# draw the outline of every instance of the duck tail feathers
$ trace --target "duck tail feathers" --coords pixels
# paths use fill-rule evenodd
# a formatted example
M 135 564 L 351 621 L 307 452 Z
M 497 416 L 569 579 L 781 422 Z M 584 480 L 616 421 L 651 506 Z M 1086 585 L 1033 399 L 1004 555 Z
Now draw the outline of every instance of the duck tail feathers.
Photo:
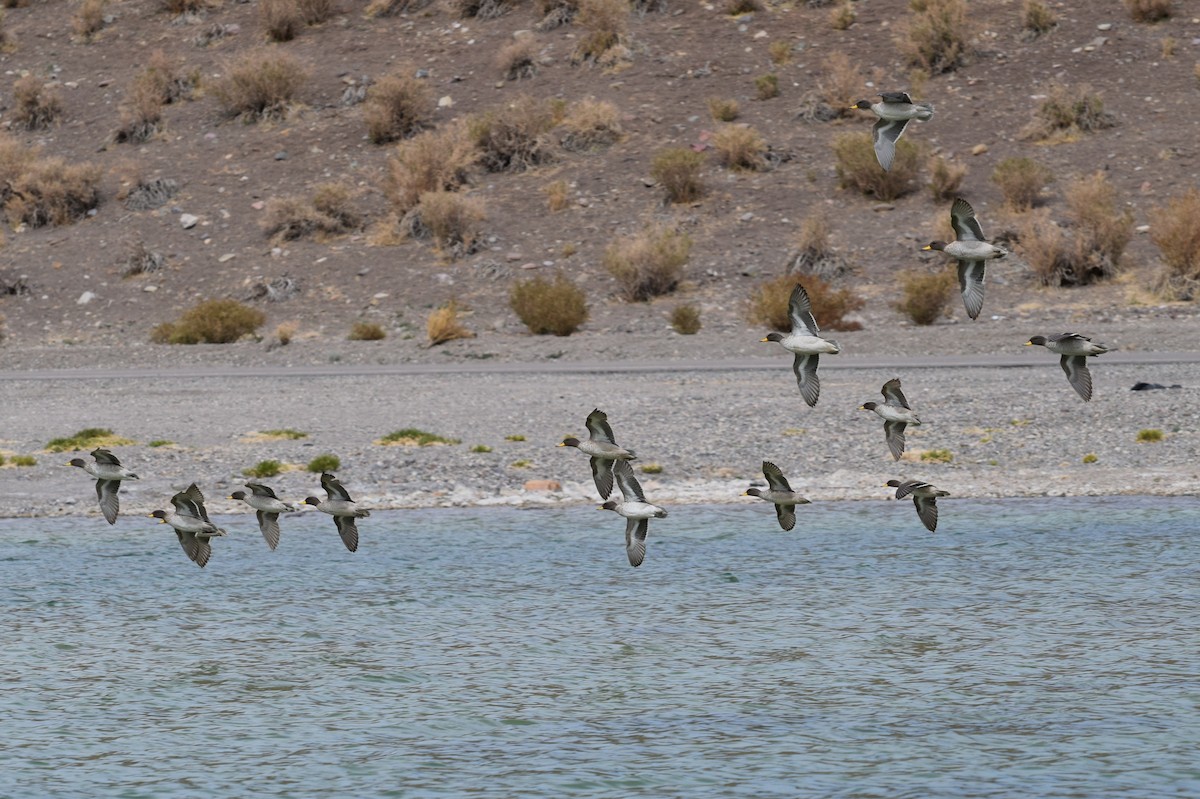
M 928 103 L 919 103 L 917 106 L 919 111 L 917 119 L 921 121 L 926 121 L 933 117 L 934 111 L 933 105 Z

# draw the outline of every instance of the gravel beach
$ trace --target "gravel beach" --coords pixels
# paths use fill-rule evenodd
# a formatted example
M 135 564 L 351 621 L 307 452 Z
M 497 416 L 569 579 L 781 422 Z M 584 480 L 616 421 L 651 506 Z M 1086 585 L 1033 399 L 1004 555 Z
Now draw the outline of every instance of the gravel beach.
M 1020 345 L 1033 333 L 1059 330 L 1037 320 L 842 334 L 843 355 L 823 358 L 821 402 L 810 410 L 799 397 L 786 352 L 755 340 L 755 331 L 706 330 L 689 337 L 661 333 L 591 334 L 562 339 L 486 336 L 440 348 L 338 344 L 349 355 L 331 360 L 327 344 L 301 342 L 268 353 L 260 343 L 210 347 L 147 347 L 5 351 L 2 451 L 36 455 L 36 467 L 0 467 L 0 515 L 99 515 L 89 477 L 64 465 L 71 455 L 42 451 L 48 440 L 88 427 L 106 427 L 137 443 L 113 449 L 143 479 L 123 483 L 122 513 L 148 513 L 194 480 L 205 490 L 212 513 L 245 510 L 224 497 L 244 480 L 242 470 L 264 459 L 279 459 L 288 470 L 266 481 L 292 500 L 319 493 L 316 476 L 302 468 L 317 454 L 332 453 L 342 460 L 338 475 L 357 500 L 369 508 L 510 505 L 539 506 L 597 501 L 584 455 L 554 446 L 564 435 L 584 433 L 584 418 L 596 406 L 607 412 L 619 443 L 638 450 L 639 475 L 651 502 L 757 502 L 741 495 L 767 459 L 781 466 L 794 488 L 815 501 L 887 497 L 887 478 L 925 479 L 959 497 L 1130 494 L 1187 495 L 1200 487 L 1199 363 L 1193 362 L 1200 324 L 1162 314 L 1083 328 L 1120 350 L 1091 360 L 1096 399 L 1084 404 L 1070 388 L 1052 352 Z M 879 418 L 857 407 L 878 397 L 882 382 L 897 376 L 924 425 L 909 429 L 907 458 L 895 463 L 888 453 Z M 461 441 L 448 446 L 385 446 L 375 442 L 386 433 L 409 426 Z M 414 364 L 448 371 L 436 374 L 352 373 Z M 263 440 L 254 433 L 282 427 L 307 433 L 299 440 Z M 527 481 L 556 481 L 562 490 L 526 489 Z M 1161 429 L 1162 441 L 1138 442 L 1138 432 Z M 1180 387 L 1131 392 L 1138 381 Z M 1145 353 L 1167 362 L 1130 363 Z M 493 348 L 505 357 L 479 358 Z

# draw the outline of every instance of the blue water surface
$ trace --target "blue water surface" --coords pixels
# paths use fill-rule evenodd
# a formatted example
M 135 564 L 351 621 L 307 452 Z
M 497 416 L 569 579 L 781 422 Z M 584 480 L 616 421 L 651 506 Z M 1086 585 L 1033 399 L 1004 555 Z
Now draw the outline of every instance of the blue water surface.
M 380 511 L 360 523 L 360 552 L 345 552 L 327 515 L 285 515 L 280 549 L 269 553 L 249 515 L 216 520 L 230 529 L 204 571 L 189 562 L 168 528 L 124 516 L 112 529 L 98 518 L 0 520 L 0 600 L 4 646 L 0 714 L 0 797 L 166 797 L 735 796 L 756 797 L 1145 797 L 1200 796 L 1200 503 L 1195 498 L 943 500 L 940 531 L 927 534 L 909 502 L 824 503 L 800 508 L 796 531 L 782 533 L 768 504 L 671 508 L 670 518 L 652 521 L 646 563 L 635 570 L 625 560 L 622 519 L 593 509 Z

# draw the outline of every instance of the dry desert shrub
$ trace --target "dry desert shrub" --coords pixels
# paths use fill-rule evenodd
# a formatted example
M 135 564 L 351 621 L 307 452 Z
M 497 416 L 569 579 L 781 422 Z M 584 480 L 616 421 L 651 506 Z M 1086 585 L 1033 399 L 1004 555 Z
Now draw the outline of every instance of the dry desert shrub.
M 557 180 L 543 187 L 543 192 L 547 198 L 547 208 L 552 212 L 558 212 L 566 209 L 570 205 L 569 196 L 569 186 L 565 180 Z
M 752 324 L 787 333 L 791 328 L 788 305 L 791 292 L 797 283 L 804 285 L 811 302 L 815 319 L 822 328 L 837 330 L 861 330 L 861 323 L 845 319 L 846 315 L 862 308 L 866 303 L 847 289 L 833 289 L 828 283 L 817 276 L 797 273 L 784 275 L 762 281 L 750 293 L 746 307 L 747 320 Z
M 722 166 L 737 171 L 759 171 L 767 169 L 768 165 L 767 157 L 768 147 L 761 135 L 755 128 L 747 125 L 723 125 L 711 137 L 711 145 L 718 161 Z
M 353 324 L 347 338 L 353 341 L 376 341 L 385 339 L 387 334 L 383 327 L 377 323 L 360 321 Z
M 846 272 L 850 266 L 832 247 L 828 220 L 824 213 L 818 210 L 804 218 L 795 240 L 793 250 L 789 253 L 787 268 L 789 272 L 815 276 L 827 280 L 837 277 Z
M 551 132 L 559 120 L 554 104 L 528 96 L 521 96 L 509 105 L 471 117 L 467 123 L 471 137 L 479 152 L 479 162 L 490 172 L 520 172 L 553 160 L 554 156 Z
M 150 274 L 160 271 L 165 263 L 165 257 L 160 253 L 149 249 L 144 242 L 139 240 L 132 245 L 123 263 L 122 277 L 126 278 L 142 274 Z
M 910 3 L 910 15 L 900 23 L 894 41 L 898 49 L 910 64 L 923 70 L 930 75 L 936 75 L 956 69 L 964 63 L 969 53 L 969 44 L 973 31 L 969 20 L 966 0 L 923 0 L 917 3 Z
M 128 210 L 137 211 L 152 210 L 162 207 L 178 193 L 179 185 L 177 181 L 169 178 L 157 177 L 148 180 L 137 174 L 133 179 L 124 184 L 117 194 L 117 199 L 123 202 Z
M 542 15 L 542 19 L 534 26 L 537 31 L 548 31 L 572 23 L 579 12 L 579 0 L 538 0 L 538 10 Z
M 828 18 L 830 26 L 835 30 L 843 31 L 849 29 L 854 23 L 857 17 L 857 13 L 852 3 L 848 0 L 844 1 L 830 10 Z
M 1200 291 L 1200 191 L 1193 188 L 1167 201 L 1165 206 L 1155 208 L 1153 212 L 1154 223 L 1151 228 L 1151 239 L 1158 248 L 1164 263 L 1164 268 L 1158 280 L 1160 292 L 1173 299 L 1188 300 L 1194 299 Z
M 705 160 L 702 154 L 685 147 L 673 147 L 659 151 L 654 157 L 651 167 L 651 176 L 664 190 L 668 203 L 687 203 L 697 201 L 703 196 L 705 188 L 700 173 Z
M 468 133 L 467 126 L 461 122 L 455 122 L 444 128 L 423 132 L 399 144 L 387 162 L 384 186 L 385 194 L 398 212 L 405 213 L 417 205 L 422 194 L 434 191 L 451 191 L 466 183 L 468 171 L 479 155 Z
M 711 97 L 707 99 L 707 105 L 711 116 L 714 121 L 725 122 L 731 122 L 737 119 L 740 111 L 739 105 L 736 99 L 728 99 L 716 97 Z
M 793 50 L 793 44 L 786 40 L 778 39 L 771 42 L 768 46 L 768 54 L 773 64 L 779 66 L 783 66 L 787 64 L 791 61 Z
M 46 128 L 60 119 L 63 112 L 61 96 L 56 86 L 48 86 L 35 76 L 31 74 L 18 79 L 13 86 L 13 100 L 12 119 L 17 126 L 32 131 Z
M 310 198 L 297 195 L 270 199 L 267 203 L 264 217 L 260 224 L 267 236 L 283 241 L 290 241 L 312 236 L 320 239 L 344 233 L 361 227 L 362 219 L 352 205 L 352 192 L 348 187 L 337 183 L 322 183 L 315 187 Z
M 851 106 L 864 93 L 867 80 L 859 65 L 842 51 L 835 51 L 824 59 L 824 66 L 816 83 L 816 91 L 809 94 L 808 107 L 801 115 L 810 120 L 830 120 L 835 118 L 852 116 L 854 112 Z
M 475 337 L 474 333 L 462 325 L 459 319 L 460 310 L 455 301 L 452 300 L 446 304 L 432 311 L 427 318 L 426 325 L 427 336 L 430 346 L 435 346 L 449 341 Z
M 755 79 L 756 95 L 759 100 L 764 100 L 771 99 L 779 95 L 779 85 L 777 75 L 769 73 L 760 76 Z
M 297 0 L 297 4 L 304 22 L 308 25 L 316 25 L 329 19 L 337 13 L 337 5 L 336 0 Z
M 99 185 L 103 172 L 102 168 L 91 163 L 71 164 L 60 158 L 38 158 L 33 159 L 0 192 L 4 199 L 4 209 L 11 224 L 24 223 L 30 227 L 57 226 L 68 224 L 82 218 L 97 205 L 99 198 Z
M 308 77 L 299 62 L 291 56 L 272 48 L 265 48 L 257 51 L 250 51 L 229 65 L 224 76 L 213 85 L 213 92 L 226 115 L 233 117 L 241 116 L 249 121 L 284 116 L 296 94 Z
M 363 13 L 368 17 L 389 17 L 420 10 L 431 4 L 432 0 L 371 0 Z
M 1066 195 L 1070 219 L 1066 228 L 1055 224 L 1047 214 L 1030 214 L 1020 237 L 1021 247 L 1036 277 L 1045 285 L 1085 285 L 1111 278 L 1119 271 L 1121 258 L 1133 232 L 1133 216 L 1128 210 L 1118 211 L 1114 189 L 1101 172 L 1092 176 L 1075 181 L 1067 188 Z
M 372 143 L 380 144 L 410 137 L 430 125 L 435 111 L 435 100 L 426 82 L 410 75 L 390 75 L 383 78 L 369 88 L 363 108 L 363 117 Z
M 1060 285 L 1061 276 L 1073 270 L 1072 255 L 1065 233 L 1050 217 L 1048 212 L 1043 211 L 1031 213 L 1025 218 L 1019 239 L 1022 252 L 1036 278 L 1044 285 Z
M 159 131 L 163 116 L 161 96 L 150 84 L 136 79 L 120 108 L 119 125 L 113 134 L 113 141 L 120 143 L 144 143 Z
M 29 0 L 3 0 L 0 3 L 0 8 L 8 9 L 25 7 L 29 5 Z
M 1042 191 L 1048 185 L 1054 181 L 1054 175 L 1048 168 L 1029 158 L 1021 157 L 1012 157 L 1000 161 L 993 170 L 992 180 L 1000 189 L 1007 205 L 1013 210 L 1019 212 L 1028 210 L 1036 205 Z
M 1154 22 L 1171 17 L 1172 5 L 1171 0 L 1123 0 L 1133 22 Z
M 503 47 L 497 52 L 495 63 L 498 70 L 506 80 L 515 81 L 534 77 L 537 71 L 537 63 L 535 59 L 536 43 L 532 36 L 522 36 Z
M 105 0 L 83 0 L 72 19 L 72 27 L 76 35 L 89 42 L 104 26 L 105 8 Z
M 540 276 L 513 283 L 510 292 L 510 306 L 530 332 L 536 335 L 552 334 L 565 337 L 576 331 L 589 318 L 585 292 L 560 271 L 550 280 Z
M 1027 139 L 1044 140 L 1056 135 L 1069 137 L 1080 132 L 1091 132 L 1114 126 L 1116 122 L 1112 114 L 1105 112 L 1102 98 L 1086 85 L 1071 87 L 1061 84 L 1054 84 L 1049 89 L 1045 98 L 1038 104 L 1033 121 L 1020 132 Z
M 642 301 L 674 291 L 683 275 L 683 269 L 688 260 L 692 243 L 690 237 L 675 228 L 663 225 L 651 225 L 638 234 L 616 240 L 606 248 L 603 258 L 603 266 L 617 281 L 619 295 L 628 302 Z
M 893 308 L 906 316 L 918 326 L 933 325 L 938 319 L 948 315 L 950 304 L 957 291 L 957 281 L 956 270 L 952 267 L 944 267 L 934 272 L 927 272 L 915 270 L 902 273 L 897 277 L 902 293 L 902 298 L 893 303 Z
M 1058 25 L 1057 17 L 1043 0 L 1023 0 L 1021 12 L 1022 29 L 1027 34 L 1027 38 L 1032 39 L 1050 32 Z
M 702 328 L 700 309 L 693 305 L 682 305 L 675 307 L 670 316 L 670 325 L 675 332 L 684 335 L 694 335 Z
M 431 239 L 441 252 L 451 258 L 457 258 L 474 251 L 482 221 L 487 217 L 481 200 L 454 191 L 434 190 L 422 194 L 416 206 L 407 213 L 402 221 L 403 231 L 413 239 Z
M 297 0 L 259 0 L 258 9 L 260 21 L 269 40 L 276 42 L 288 42 L 296 37 L 304 25 L 304 19 Z
M 726 0 L 725 7 L 726 13 L 731 16 L 736 16 L 749 13 L 756 13 L 764 10 L 762 0 Z
M 461 18 L 476 18 L 482 20 L 495 19 L 508 12 L 515 3 L 508 0 L 448 0 L 450 7 Z
M 896 142 L 895 157 L 890 171 L 885 171 L 880 167 L 875 154 L 871 133 L 843 133 L 836 138 L 833 145 L 836 158 L 836 169 L 840 184 L 844 188 L 853 188 L 865 195 L 871 195 L 882 201 L 890 201 L 917 189 L 922 149 L 908 138 L 902 138 Z
M 623 43 L 627 33 L 631 8 L 627 0 L 579 0 L 577 22 L 584 29 L 572 56 L 572 62 L 606 66 L 622 61 L 629 54 Z
M 0 53 L 8 53 L 15 49 L 15 42 L 8 30 L 5 23 L 5 15 L 4 11 L 0 10 Z
M 259 310 L 230 299 L 206 300 L 184 312 L 176 322 L 168 322 L 158 325 L 151 331 L 150 340 L 154 343 L 177 344 L 189 344 L 208 343 L 219 344 L 235 342 L 244 336 L 253 334 L 265 321 L 265 314 Z
M 210 4 L 209 0 L 160 0 L 160 7 L 167 13 L 177 16 L 185 14 L 198 14 L 208 9 Z
M 619 140 L 622 134 L 619 111 L 613 103 L 589 98 L 580 101 L 571 106 L 562 122 L 563 132 L 559 140 L 562 147 L 570 152 L 581 152 L 598 150 L 608 146 Z
M 935 201 L 942 202 L 949 200 L 958 195 L 960 188 L 968 170 L 965 165 L 951 162 L 940 156 L 935 156 L 929 159 L 928 167 L 930 176 L 929 183 L 930 191 Z

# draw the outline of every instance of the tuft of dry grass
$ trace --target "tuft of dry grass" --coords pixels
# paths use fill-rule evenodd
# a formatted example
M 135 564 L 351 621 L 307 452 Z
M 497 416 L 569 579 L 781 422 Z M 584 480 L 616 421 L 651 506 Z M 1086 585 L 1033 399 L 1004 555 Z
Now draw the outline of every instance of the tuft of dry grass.
M 966 0 L 921 0 L 916 3 L 910 3 L 910 16 L 899 23 L 894 42 L 897 48 L 910 64 L 923 70 L 931 76 L 951 71 L 964 64 L 970 52 L 970 40 L 973 35 L 973 27 L 969 20 Z
M 1155 208 L 1153 212 L 1154 223 L 1151 228 L 1151 239 L 1158 248 L 1164 263 L 1158 282 L 1159 291 L 1172 299 L 1191 300 L 1200 294 L 1200 191 L 1191 187 L 1182 194 L 1172 198 L 1163 206 Z
M 852 3 L 848 0 L 844 1 L 830 10 L 828 17 L 830 26 L 835 30 L 843 31 L 849 29 L 855 22 L 857 18 L 857 13 Z
M 767 155 L 768 149 L 766 142 L 755 128 L 748 125 L 731 125 L 721 126 L 711 137 L 711 145 L 718 161 L 722 166 L 737 171 L 762 171 L 768 167 Z
M 685 147 L 672 147 L 659 151 L 654 157 L 651 167 L 651 176 L 664 190 L 668 203 L 688 203 L 697 201 L 704 195 L 705 187 L 700 175 L 705 160 L 702 154 Z
M 1171 0 L 1124 0 L 1124 4 L 1132 20 L 1136 22 L 1156 22 L 1170 17 L 1172 13 L 1172 5 Z
M 756 93 L 759 100 L 765 100 L 774 98 L 779 95 L 779 87 L 778 76 L 772 73 L 768 73 L 757 77 L 755 80 Z
M 0 178 L 5 179 L 0 186 L 0 195 L 8 221 L 14 225 L 23 223 L 32 228 L 65 225 L 83 218 L 99 201 L 99 186 L 103 171 L 100 166 L 89 163 L 71 164 L 60 158 L 44 158 L 29 149 L 20 154 L 5 141 L 0 144 Z
M 556 273 L 552 280 L 537 276 L 528 280 L 515 282 L 510 289 L 510 306 L 529 331 L 536 335 L 552 334 L 559 336 L 567 336 L 576 331 L 589 317 L 585 293 L 561 271 Z
M 290 41 L 296 37 L 304 25 L 304 19 L 300 8 L 296 0 L 259 0 L 258 7 L 259 19 L 268 39 L 274 42 L 285 42 Z
M 89 41 L 104 27 L 105 7 L 105 0 L 84 0 L 77 9 L 72 19 L 72 27 L 75 34 L 85 41 Z
M 1111 278 L 1119 272 L 1121 257 L 1132 236 L 1134 220 L 1130 210 L 1118 211 L 1115 190 L 1101 172 L 1072 182 L 1065 192 L 1071 223 L 1066 228 L 1056 225 L 1047 214 L 1030 214 L 1021 233 L 1020 244 L 1034 274 L 1044 285 L 1085 285 Z
M 259 310 L 230 299 L 207 300 L 185 311 L 176 322 L 163 323 L 152 330 L 150 338 L 153 343 L 182 344 L 214 343 L 219 344 L 235 342 L 244 336 L 251 335 L 265 322 L 265 315 Z
M 352 341 L 376 341 L 385 339 L 387 334 L 383 327 L 377 323 L 360 321 L 353 324 L 347 338 Z
M 579 0 L 576 21 L 583 29 L 572 57 L 573 62 L 609 66 L 625 59 L 629 53 L 623 42 L 627 34 L 631 9 L 627 0 Z
M 495 19 L 507 13 L 514 3 L 509 0 L 449 0 L 448 5 L 462 18 L 474 18 L 482 20 Z
M 435 191 L 451 191 L 466 183 L 469 169 L 478 158 L 478 152 L 465 124 L 458 120 L 443 128 L 423 132 L 400 143 L 387 161 L 383 191 L 397 212 L 404 213 L 416 206 L 424 193 Z
M 27 130 L 38 130 L 47 128 L 62 117 L 63 109 L 61 95 L 56 86 L 48 86 L 35 76 L 30 73 L 16 81 L 13 86 L 13 108 L 11 114 L 13 122 L 18 126 Z
M 702 327 L 700 309 L 693 305 L 680 305 L 673 309 L 670 316 L 670 324 L 673 330 L 681 335 L 693 335 L 699 332 Z
M 426 321 L 426 332 L 430 346 L 435 346 L 449 341 L 475 337 L 474 333 L 463 326 L 458 318 L 460 310 L 455 300 L 451 301 L 431 312 Z
M 386 18 L 420 10 L 431 4 L 432 0 L 371 0 L 363 13 L 369 18 L 380 17 Z
M 352 190 L 343 184 L 330 182 L 316 185 L 310 198 L 297 195 L 268 199 L 263 220 L 259 224 L 268 236 L 281 241 L 295 240 L 312 236 L 320 240 L 360 228 L 362 224 L 362 218 L 352 205 Z
M 287 346 L 293 339 L 299 330 L 299 323 L 294 319 L 278 324 L 275 331 L 275 336 L 280 346 Z
M 570 205 L 569 194 L 569 184 L 564 180 L 557 180 L 543 187 L 543 193 L 545 193 L 547 198 L 547 208 L 552 212 L 557 212 L 565 210 Z
M 692 242 L 688 235 L 670 226 L 654 224 L 635 235 L 618 239 L 606 248 L 603 258 L 603 266 L 617 281 L 619 296 L 629 302 L 642 301 L 674 291 L 682 277 L 684 265 L 688 262 Z
M 1116 122 L 1112 114 L 1105 112 L 1102 98 L 1086 85 L 1071 87 L 1055 83 L 1047 90 L 1047 96 L 1038 104 L 1033 121 L 1020 131 L 1023 139 L 1046 140 L 1056 136 L 1068 138 L 1081 132 L 1092 132 L 1114 126 Z
M 158 132 L 161 126 L 164 106 L 190 94 L 196 81 L 195 76 L 181 76 L 175 63 L 161 50 L 156 50 L 150 56 L 146 68 L 135 77 L 120 109 L 120 124 L 112 136 L 115 142 L 141 143 L 148 140 Z
M 794 249 L 790 252 L 788 260 L 788 271 L 808 275 L 814 275 L 824 280 L 832 279 L 847 271 L 848 265 L 832 246 L 828 219 L 822 211 L 816 210 L 804 219 L 794 242 Z
M 159 4 L 163 11 L 173 15 L 198 14 L 208 9 L 210 5 L 209 0 L 160 0 Z
M 151 274 L 161 270 L 165 262 L 165 258 L 161 253 L 150 250 L 143 241 L 139 240 L 132 245 L 123 265 L 122 277 L 126 278 L 141 274 Z
M 304 22 L 308 25 L 317 25 L 333 17 L 337 12 L 337 0 L 296 0 Z
M 1036 205 L 1043 189 L 1054 181 L 1054 175 L 1048 168 L 1027 157 L 1011 157 L 1000 161 L 993 170 L 992 180 L 1000 189 L 1008 207 L 1017 212 L 1023 212 Z
M 851 108 L 851 104 L 861 97 L 865 90 L 867 80 L 860 66 L 842 51 L 835 51 L 824 58 L 824 66 L 818 79 L 814 99 L 817 107 L 808 112 L 807 116 L 824 120 L 853 116 L 855 112 Z
M 951 162 L 939 155 L 929 158 L 928 167 L 930 177 L 928 185 L 934 200 L 938 202 L 943 202 L 958 196 L 960 188 L 968 170 L 965 165 Z
M 248 52 L 227 66 L 224 76 L 216 81 L 212 87 L 213 94 L 227 116 L 253 120 L 282 117 L 286 114 L 298 91 L 308 78 L 298 60 L 272 47 Z
M 764 10 L 762 0 L 726 0 L 725 5 L 725 10 L 728 15 L 733 16 L 759 12 Z
M 374 143 L 381 144 L 413 136 L 430 125 L 435 111 L 435 101 L 426 81 L 407 75 L 388 75 L 369 88 L 363 107 L 363 116 L 370 140 Z
M 1053 30 L 1058 24 L 1057 17 L 1043 0 L 1022 0 L 1021 21 L 1023 30 L 1028 34 L 1028 38 L 1036 38 Z
M 520 172 L 554 160 L 552 132 L 559 120 L 555 106 L 550 102 L 523 95 L 506 106 L 471 117 L 468 121 L 470 136 L 479 152 L 479 162 L 490 172 Z
M 740 111 L 739 105 L 736 99 L 728 98 L 711 97 L 707 99 L 707 106 L 711 116 L 714 121 L 725 122 L 732 122 L 738 118 Z
M 903 296 L 892 304 L 893 308 L 906 316 L 918 326 L 932 325 L 939 319 L 948 315 L 951 302 L 957 292 L 957 275 L 954 267 L 944 267 L 934 272 L 911 270 L 899 274 L 898 280 Z
M 575 103 L 570 107 L 561 123 L 563 132 L 559 140 L 564 149 L 573 152 L 595 151 L 609 146 L 619 140 L 622 135 L 619 110 L 613 103 L 588 98 Z
M 884 171 L 878 164 L 870 132 L 842 134 L 836 138 L 833 145 L 836 159 L 836 169 L 840 185 L 844 188 L 853 188 L 865 195 L 871 195 L 882 201 L 891 201 L 916 189 L 920 172 L 921 148 L 907 137 L 896 142 L 895 157 L 890 171 Z
M 452 191 L 435 190 L 422 194 L 417 205 L 407 213 L 402 223 L 406 234 L 415 239 L 431 239 L 442 253 L 451 258 L 461 257 L 474 251 L 482 222 L 486 217 L 483 204 L 480 199 Z
M 783 66 L 791 62 L 793 51 L 793 44 L 786 40 L 778 39 L 772 41 L 768 46 L 768 54 L 773 64 L 779 66 Z
M 863 326 L 859 323 L 844 317 L 864 307 L 865 301 L 855 295 L 848 289 L 833 289 L 827 282 L 815 275 L 795 273 L 761 281 L 750 293 L 746 306 L 746 315 L 749 323 L 786 333 L 792 329 L 788 311 L 788 302 L 793 287 L 798 283 L 804 285 L 812 304 L 814 317 L 822 328 L 837 330 L 858 330 Z
M 537 63 L 535 59 L 536 43 L 533 36 L 522 36 L 503 47 L 498 51 L 495 60 L 496 68 L 506 80 L 513 81 L 531 78 L 537 74 Z

